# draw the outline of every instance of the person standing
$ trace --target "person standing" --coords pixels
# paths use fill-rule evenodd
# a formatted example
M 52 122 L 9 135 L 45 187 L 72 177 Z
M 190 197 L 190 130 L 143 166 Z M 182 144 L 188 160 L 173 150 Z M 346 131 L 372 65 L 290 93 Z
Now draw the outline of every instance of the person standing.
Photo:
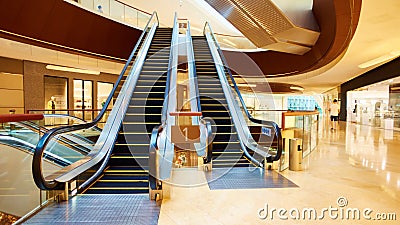
M 336 129 L 338 125 L 339 115 L 340 109 L 338 103 L 338 102 L 335 98 L 332 103 L 329 110 L 330 114 L 331 125 L 331 129 Z
M 48 102 L 47 105 L 49 106 L 46 108 L 51 109 L 51 113 L 54 114 L 55 114 L 56 105 L 55 98 L 54 96 L 51 96 L 51 98 Z
M 99 5 L 97 6 L 97 10 L 99 13 L 103 13 L 103 10 L 101 5 Z

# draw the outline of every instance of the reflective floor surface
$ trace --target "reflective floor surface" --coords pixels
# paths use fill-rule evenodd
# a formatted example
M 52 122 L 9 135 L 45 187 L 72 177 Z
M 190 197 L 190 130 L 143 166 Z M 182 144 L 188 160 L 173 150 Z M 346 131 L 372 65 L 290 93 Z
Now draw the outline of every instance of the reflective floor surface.
M 303 160 L 304 170 L 298 172 L 286 170 L 279 173 L 300 187 L 278 188 L 238 189 L 210 190 L 204 172 L 195 170 L 178 170 L 174 172 L 173 183 L 184 183 L 189 180 L 199 184 L 191 186 L 187 184 L 178 186 L 170 185 L 170 199 L 163 199 L 158 224 L 167 225 L 206 224 L 210 225 L 219 224 L 322 224 L 400 224 L 400 132 L 379 129 L 367 126 L 357 125 L 349 123 L 341 123 L 338 130 L 330 130 L 325 123 L 320 130 L 320 139 L 318 147 Z

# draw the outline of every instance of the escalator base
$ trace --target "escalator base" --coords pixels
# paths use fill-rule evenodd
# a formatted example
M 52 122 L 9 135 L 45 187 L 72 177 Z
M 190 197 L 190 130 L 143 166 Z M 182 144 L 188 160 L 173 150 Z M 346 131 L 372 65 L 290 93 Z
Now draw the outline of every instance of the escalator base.
M 158 222 L 160 207 L 156 201 L 149 201 L 149 194 L 123 195 L 88 195 L 85 194 L 74 197 L 67 202 L 53 203 L 46 207 L 37 214 L 22 224 L 104 224 L 111 225 L 116 224 L 120 225 L 125 224 L 157 224 Z
M 268 170 L 266 172 L 263 168 L 245 167 L 237 167 L 233 168 L 220 168 L 214 169 L 205 173 L 208 183 L 210 190 L 240 189 L 248 189 L 271 188 L 289 188 L 298 187 L 297 185 L 283 176 L 276 172 Z

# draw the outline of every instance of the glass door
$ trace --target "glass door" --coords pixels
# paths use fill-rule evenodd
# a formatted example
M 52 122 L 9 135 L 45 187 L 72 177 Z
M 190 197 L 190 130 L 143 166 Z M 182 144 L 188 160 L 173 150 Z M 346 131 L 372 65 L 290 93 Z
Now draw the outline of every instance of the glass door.
M 74 106 L 75 112 L 75 116 L 83 119 L 84 120 L 88 121 L 93 119 L 93 106 L 92 108 L 93 102 L 93 83 L 92 81 L 80 80 L 74 80 Z

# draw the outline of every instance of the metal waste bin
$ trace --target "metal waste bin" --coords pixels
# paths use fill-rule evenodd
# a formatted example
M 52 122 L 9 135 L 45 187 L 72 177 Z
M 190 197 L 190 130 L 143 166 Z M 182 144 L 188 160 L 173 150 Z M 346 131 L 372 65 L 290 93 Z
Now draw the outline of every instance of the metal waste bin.
M 302 140 L 298 138 L 294 138 L 289 140 L 289 170 L 295 171 L 299 171 L 302 170 L 302 161 L 303 157 L 302 156 Z

